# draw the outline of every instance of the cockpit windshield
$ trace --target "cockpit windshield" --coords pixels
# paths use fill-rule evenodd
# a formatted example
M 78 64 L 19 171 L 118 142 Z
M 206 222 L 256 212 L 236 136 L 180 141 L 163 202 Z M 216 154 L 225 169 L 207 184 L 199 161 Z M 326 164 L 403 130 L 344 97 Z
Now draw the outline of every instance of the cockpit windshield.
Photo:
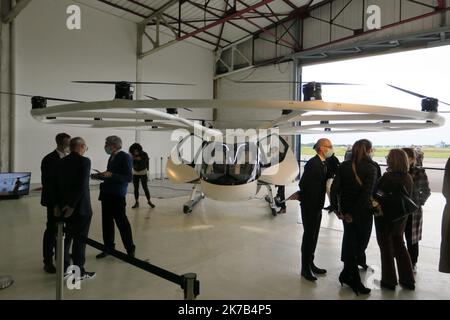
M 235 142 L 229 143 L 221 141 L 205 141 L 194 135 L 187 136 L 178 143 L 177 148 L 178 159 L 181 159 L 181 163 L 193 167 L 199 174 L 203 180 L 211 184 L 226 185 L 239 185 L 249 183 L 258 179 L 261 175 L 261 170 L 277 164 L 283 161 L 289 147 L 285 140 L 276 134 L 271 134 L 261 139 L 257 139 L 243 142 Z
M 230 144 L 219 142 L 211 142 L 203 149 L 203 163 L 201 169 L 201 175 L 204 180 L 212 184 L 229 185 L 238 185 L 248 183 L 257 180 L 259 176 L 259 151 L 256 143 L 249 142 Z

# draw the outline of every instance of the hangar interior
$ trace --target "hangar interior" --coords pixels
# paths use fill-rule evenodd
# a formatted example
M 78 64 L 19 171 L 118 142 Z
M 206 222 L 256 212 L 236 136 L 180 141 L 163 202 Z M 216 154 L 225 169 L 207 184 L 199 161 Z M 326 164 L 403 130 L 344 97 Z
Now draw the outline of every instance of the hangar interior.
M 87 80 L 190 83 L 194 86 L 136 85 L 134 98 L 142 100 L 148 95 L 158 99 L 285 100 L 302 101 L 302 68 L 308 65 L 449 44 L 450 30 L 450 0 L 234 0 L 214 1 L 192 0 L 5 0 L 0 2 L 1 15 L 0 91 L 86 101 L 105 101 L 114 99 L 113 85 L 72 83 Z M 378 246 L 373 234 L 368 251 L 368 260 L 372 270 L 363 277 L 376 280 L 371 295 L 356 297 L 349 288 L 341 288 L 337 280 L 341 268 L 340 253 L 342 226 L 336 217 L 324 212 L 316 259 L 330 271 L 313 284 L 300 278 L 300 242 L 303 229 L 297 203 L 288 203 L 288 215 L 271 216 L 262 190 L 254 199 L 243 202 L 223 202 L 205 199 L 187 216 L 181 211 L 191 189 L 190 185 L 175 186 L 164 180 L 166 160 L 175 145 L 170 131 L 132 130 L 47 124 L 37 121 L 32 117 L 29 97 L 0 94 L 0 172 L 31 172 L 32 191 L 29 196 L 18 200 L 0 202 L 0 275 L 9 274 L 14 278 L 14 285 L 0 291 L 0 299 L 53 299 L 55 295 L 55 278 L 42 271 L 42 236 L 45 226 L 45 208 L 40 206 L 40 160 L 54 148 L 54 135 L 60 132 L 83 137 L 87 142 L 93 169 L 104 170 L 108 159 L 103 149 L 104 139 L 111 135 L 120 136 L 126 149 L 136 141 L 141 143 L 150 156 L 151 187 L 158 207 L 132 210 L 132 184 L 127 195 L 127 212 L 136 242 L 136 257 L 179 274 L 196 273 L 201 284 L 199 299 L 449 299 L 450 277 L 437 271 L 440 237 L 437 228 L 445 202 L 439 190 L 433 190 L 432 198 L 423 210 L 434 218 L 424 221 L 428 240 L 422 244 L 416 291 L 385 292 L 379 288 L 380 267 Z M 97 271 L 97 278 L 83 282 L 83 290 L 65 290 L 65 299 L 183 299 L 183 290 L 173 284 L 124 262 L 109 257 L 102 261 L 94 259 L 99 250 L 89 247 L 86 253 L 87 269 Z M 256 110 L 233 108 L 206 108 L 190 110 L 178 108 L 178 116 L 197 119 L 207 124 L 212 121 L 219 127 L 252 127 L 252 122 L 271 121 L 281 116 L 281 110 Z M 101 212 L 97 184 L 92 184 L 93 217 L 89 237 L 101 241 Z M 70 24 L 74 5 L 80 9 L 80 28 L 70 28 Z M 287 141 L 298 155 L 301 137 L 295 136 Z M 242 81 L 273 81 L 249 86 L 238 82 Z M 287 186 L 287 195 L 296 192 L 297 185 Z M 375 27 L 378 9 L 381 21 Z M 49 106 L 60 103 L 48 100 Z

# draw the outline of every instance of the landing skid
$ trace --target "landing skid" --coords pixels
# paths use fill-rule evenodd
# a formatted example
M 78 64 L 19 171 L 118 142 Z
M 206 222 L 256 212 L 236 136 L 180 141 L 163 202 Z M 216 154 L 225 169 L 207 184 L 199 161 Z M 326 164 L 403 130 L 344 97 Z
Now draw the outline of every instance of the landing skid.
M 276 217 L 278 215 L 277 211 L 278 207 L 276 206 L 275 201 L 273 195 L 271 186 L 267 184 L 263 185 L 267 187 L 268 193 L 265 197 L 265 201 L 269 203 L 269 205 L 271 212 L 272 216 Z
M 197 186 L 194 186 L 191 194 L 190 200 L 183 205 L 183 213 L 186 214 L 190 214 L 194 208 L 201 200 L 205 198 L 204 194 L 202 193 L 201 193 L 198 195 L 196 195 L 197 191 Z

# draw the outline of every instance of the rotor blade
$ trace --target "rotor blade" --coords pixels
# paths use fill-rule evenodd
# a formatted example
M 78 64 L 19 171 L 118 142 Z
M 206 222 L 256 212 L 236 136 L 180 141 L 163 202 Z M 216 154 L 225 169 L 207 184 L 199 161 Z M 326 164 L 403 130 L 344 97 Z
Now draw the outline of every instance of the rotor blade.
M 144 82 L 124 81 L 71 81 L 72 83 L 89 84 L 110 84 L 114 85 L 121 82 L 125 82 L 131 84 L 142 84 L 161 85 L 166 85 L 185 86 L 194 86 L 195 84 L 180 83 L 162 82 Z
M 144 96 L 154 100 L 161 100 L 157 98 L 152 96 L 146 95 Z M 192 112 L 194 111 L 188 108 L 182 108 L 188 111 Z
M 57 101 L 70 102 L 81 103 L 85 101 L 83 101 L 75 100 L 59 98 L 47 97 L 41 97 L 47 100 Z M 31 98 L 37 96 L 35 95 L 23 94 L 7 92 L 0 92 L 0 94 L 5 94 L 17 96 L 27 97 Z
M 6 92 L 0 91 L 0 94 L 12 95 L 16 96 L 29 97 L 30 97 L 30 98 L 34 96 L 32 95 L 24 94 L 20 94 L 16 93 Z
M 393 85 L 387 84 L 389 86 L 400 91 L 413 95 L 420 98 L 427 98 L 427 96 L 411 91 L 398 87 Z
M 86 101 L 75 100 L 67 99 L 58 98 L 46 97 L 42 97 L 48 100 L 56 101 L 71 102 L 78 103 L 82 103 Z
M 446 102 L 440 101 L 439 99 L 439 103 L 446 104 L 444 105 L 450 106 L 450 104 Z
M 311 83 L 313 82 L 309 82 L 289 81 L 239 81 L 231 80 L 232 82 L 239 83 L 258 84 L 262 84 L 267 83 L 265 84 L 287 83 L 304 84 Z M 345 83 L 325 82 L 315 82 L 322 85 L 361 85 L 359 84 Z

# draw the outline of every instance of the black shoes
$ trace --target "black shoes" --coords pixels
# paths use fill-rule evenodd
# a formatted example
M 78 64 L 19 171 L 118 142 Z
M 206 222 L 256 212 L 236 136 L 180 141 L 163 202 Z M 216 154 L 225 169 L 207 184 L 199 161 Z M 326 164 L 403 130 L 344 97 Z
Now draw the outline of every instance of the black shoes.
M 84 280 L 91 279 L 95 278 L 96 274 L 97 273 L 93 272 L 84 271 L 81 275 L 79 279 L 80 280 Z
M 408 284 L 400 282 L 401 287 L 408 290 L 414 291 L 415 289 L 415 284 Z
M 52 263 L 48 264 L 45 264 L 44 267 L 44 271 L 47 273 L 51 274 L 55 274 L 57 271 L 55 267 Z
M 345 284 L 349 286 L 357 296 L 360 294 L 369 294 L 371 291 L 371 289 L 367 288 L 362 284 L 360 279 L 352 277 L 345 276 L 342 272 L 339 277 L 339 281 L 341 285 Z
M 103 251 L 104 252 L 99 253 L 101 254 L 96 255 L 97 260 L 98 259 L 101 259 L 107 257 L 108 255 L 108 253 L 107 253 Z
M 313 274 L 310 269 L 311 268 L 306 268 L 308 269 L 302 269 L 301 274 L 302 277 L 309 281 L 313 282 L 317 280 L 317 279 Z
M 393 291 L 395 291 L 396 287 L 396 285 L 391 285 L 386 283 L 382 281 L 380 283 L 380 287 L 386 289 Z
M 327 273 L 327 270 L 325 269 L 318 268 L 318 267 L 313 264 L 315 263 L 312 263 L 311 266 L 311 271 L 315 274 L 317 274 L 322 275 Z
M 140 208 L 139 207 L 139 203 L 137 200 L 134 205 L 133 204 L 132 209 Z M 151 208 L 155 208 L 156 206 L 149 200 L 148 199 L 148 204 Z
M 286 214 L 286 208 L 282 208 L 276 213 L 281 214 Z

